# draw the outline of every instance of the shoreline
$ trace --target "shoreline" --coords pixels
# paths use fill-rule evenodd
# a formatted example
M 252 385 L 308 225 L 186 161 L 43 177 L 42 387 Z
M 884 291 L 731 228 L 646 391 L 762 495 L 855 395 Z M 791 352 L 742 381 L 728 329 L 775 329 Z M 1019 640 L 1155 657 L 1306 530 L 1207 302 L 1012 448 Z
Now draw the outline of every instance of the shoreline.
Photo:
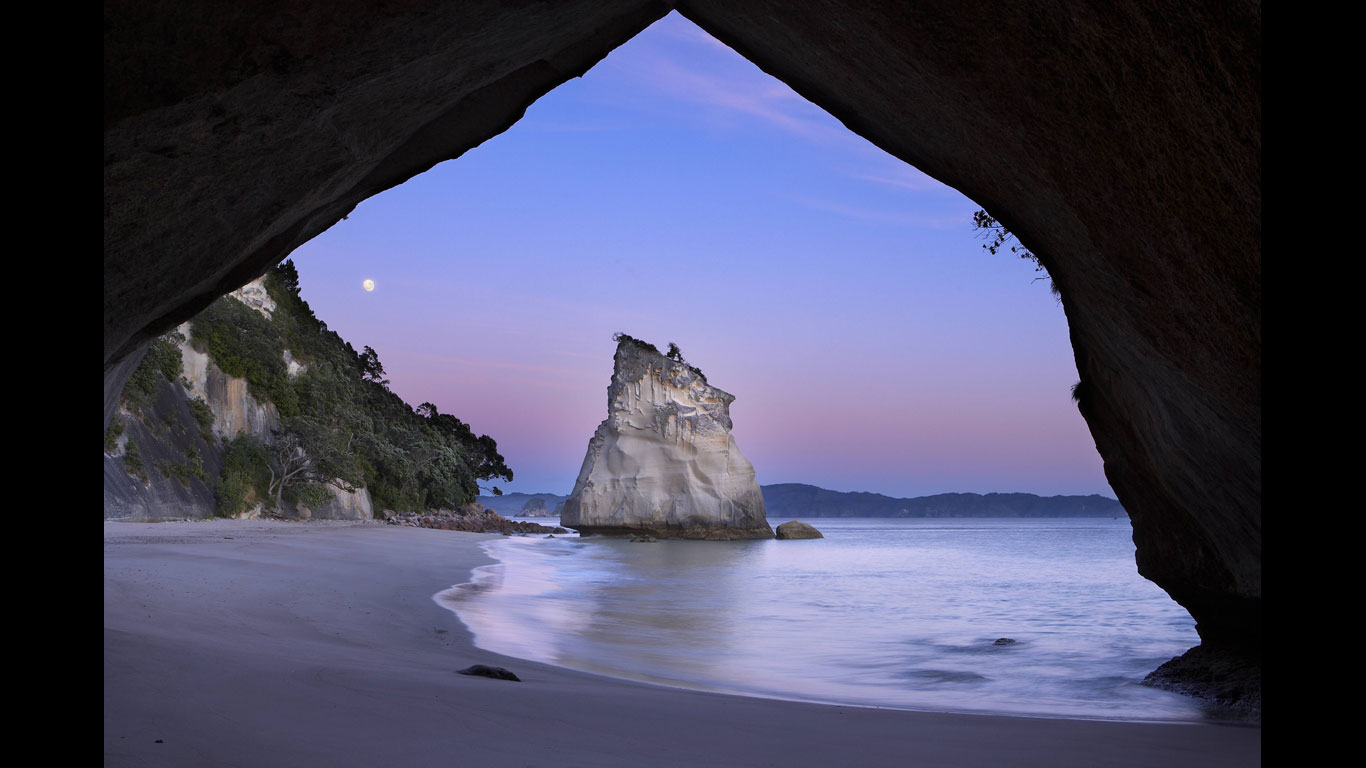
M 203 522 L 105 523 L 105 765 L 295 765 L 309 759 L 331 765 L 504 765 L 559 764 L 592 766 L 783 765 L 1017 765 L 1245 766 L 1260 763 L 1260 727 L 1237 724 L 1096 720 L 935 712 L 825 704 L 725 694 L 606 677 L 480 650 L 456 615 L 432 597 L 471 578 L 474 567 L 496 563 L 478 545 L 497 536 L 361 523 L 298 523 L 224 520 Z M 523 679 L 517 683 L 453 674 L 475 663 L 506 667 Z
M 1034 705 L 1036 709 L 993 709 L 981 699 L 958 707 L 948 703 L 856 700 L 778 690 L 774 686 L 738 685 L 713 675 L 690 676 L 665 664 L 665 672 L 650 672 L 611 663 L 613 649 L 599 646 L 601 657 L 577 656 L 566 658 L 545 649 L 555 647 L 553 631 L 541 611 L 520 612 L 515 608 L 499 610 L 505 589 L 509 589 L 506 599 L 514 602 L 527 596 L 525 582 L 550 585 L 558 581 L 543 569 L 555 567 L 538 558 L 525 559 L 515 553 L 532 542 L 504 542 L 500 538 L 479 543 L 481 549 L 495 564 L 475 567 L 469 581 L 457 584 L 433 596 L 436 603 L 455 614 L 474 636 L 476 647 L 495 653 L 618 680 L 625 680 L 668 688 L 783 701 L 869 709 L 886 709 L 911 712 L 1131 723 L 1258 725 L 1255 719 L 1175 693 L 1164 694 L 1188 702 L 1200 714 L 1128 714 L 1047 710 Z M 518 588 L 505 588 L 503 581 L 518 583 Z M 614 611 L 630 610 L 624 606 L 615 606 Z M 526 536 L 532 540 L 546 537 Z

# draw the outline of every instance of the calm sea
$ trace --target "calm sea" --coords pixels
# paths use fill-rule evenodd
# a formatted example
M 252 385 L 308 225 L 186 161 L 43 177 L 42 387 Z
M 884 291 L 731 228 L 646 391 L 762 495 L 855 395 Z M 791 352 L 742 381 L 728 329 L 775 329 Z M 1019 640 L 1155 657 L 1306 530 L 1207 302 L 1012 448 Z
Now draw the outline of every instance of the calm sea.
M 826 539 L 791 541 L 633 543 L 614 538 L 509 537 L 483 545 L 498 563 L 476 569 L 472 580 L 435 596 L 470 628 L 479 647 L 499 653 L 610 676 L 675 686 L 775 698 L 907 709 L 1132 720 L 1203 720 L 1219 716 L 1192 699 L 1139 685 L 1145 674 L 1199 642 L 1191 617 L 1156 586 L 1136 574 L 1131 526 L 1127 519 L 946 520 L 812 519 Z

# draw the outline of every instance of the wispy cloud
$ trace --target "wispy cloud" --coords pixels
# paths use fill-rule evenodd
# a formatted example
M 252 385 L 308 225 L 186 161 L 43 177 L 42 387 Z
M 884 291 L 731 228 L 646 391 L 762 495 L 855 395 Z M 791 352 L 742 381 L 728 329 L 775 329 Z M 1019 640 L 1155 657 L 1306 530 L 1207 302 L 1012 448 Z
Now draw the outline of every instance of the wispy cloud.
M 613 62 L 624 74 L 652 90 L 703 107 L 698 115 L 715 123 L 718 116 L 745 116 L 792 136 L 832 149 L 849 156 L 851 170 L 845 172 L 848 177 L 912 192 L 953 190 L 867 141 L 783 83 L 741 60 L 738 54 L 691 23 L 672 13 L 650 30 L 664 38 L 692 44 L 688 46 L 658 45 L 633 49 L 631 57 Z
M 905 211 L 891 211 L 872 209 L 840 202 L 806 197 L 793 197 L 794 201 L 813 209 L 843 217 L 860 221 L 891 226 L 943 229 L 965 226 L 960 218 L 928 216 Z
M 738 77 L 733 70 L 723 75 L 705 71 L 712 62 L 692 62 L 686 65 L 674 57 L 657 50 L 638 50 L 624 71 L 651 89 L 705 108 L 711 117 L 726 113 L 747 116 L 793 136 L 824 144 L 844 143 L 855 137 L 830 117 L 782 83 L 757 70 Z
M 911 191 L 956 191 L 908 164 L 902 163 L 898 166 L 888 163 L 886 168 L 867 172 L 854 172 L 849 175 L 853 178 Z M 900 163 L 896 159 L 889 156 L 893 163 Z

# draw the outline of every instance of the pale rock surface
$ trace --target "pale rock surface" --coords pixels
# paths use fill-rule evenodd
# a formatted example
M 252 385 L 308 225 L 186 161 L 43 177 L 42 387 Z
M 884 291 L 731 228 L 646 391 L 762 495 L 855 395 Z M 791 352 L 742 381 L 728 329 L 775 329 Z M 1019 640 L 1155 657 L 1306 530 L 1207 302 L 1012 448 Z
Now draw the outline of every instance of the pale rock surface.
M 283 351 L 283 356 L 287 369 L 287 375 L 291 378 L 295 378 L 307 370 L 307 365 L 295 359 L 289 349 L 285 348 Z
M 609 414 L 591 439 L 572 494 L 565 502 L 560 524 L 586 534 L 649 534 L 664 538 L 731 539 L 770 538 L 774 535 L 766 520 L 764 502 L 752 465 L 741 453 L 731 433 L 729 406 L 735 396 L 709 385 L 698 371 L 634 340 L 623 337 L 616 350 L 614 372 L 608 393 Z
M 249 393 L 247 379 L 229 376 L 216 366 L 208 354 L 196 350 L 189 340 L 191 324 L 187 322 L 176 330 L 186 339 L 178 344 L 182 356 L 183 376 L 191 398 L 203 399 L 214 413 L 213 432 L 221 439 L 228 440 L 244 432 L 267 442 L 273 442 L 272 432 L 279 427 L 278 413 L 274 404 L 269 402 L 262 403 Z
M 228 295 L 240 301 L 269 319 L 277 306 L 270 296 L 265 286 L 265 277 L 262 276 L 231 292 Z

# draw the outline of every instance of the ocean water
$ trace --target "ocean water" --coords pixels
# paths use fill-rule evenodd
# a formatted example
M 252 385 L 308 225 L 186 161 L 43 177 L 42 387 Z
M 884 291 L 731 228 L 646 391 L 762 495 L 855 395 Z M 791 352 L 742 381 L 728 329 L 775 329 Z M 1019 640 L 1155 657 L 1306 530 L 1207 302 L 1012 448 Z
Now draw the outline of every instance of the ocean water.
M 890 708 L 1104 719 L 1186 721 L 1218 719 L 1220 714 L 1190 698 L 1139 685 L 1145 674 L 1199 642 L 1192 618 L 1163 591 L 1137 574 L 1128 519 L 812 519 L 826 537 L 821 540 L 725 542 L 671 541 L 640 543 L 606 537 L 509 537 L 483 545 L 498 564 L 477 568 L 471 579 L 435 596 L 472 631 L 477 646 L 495 652 L 619 678 L 753 696 Z

